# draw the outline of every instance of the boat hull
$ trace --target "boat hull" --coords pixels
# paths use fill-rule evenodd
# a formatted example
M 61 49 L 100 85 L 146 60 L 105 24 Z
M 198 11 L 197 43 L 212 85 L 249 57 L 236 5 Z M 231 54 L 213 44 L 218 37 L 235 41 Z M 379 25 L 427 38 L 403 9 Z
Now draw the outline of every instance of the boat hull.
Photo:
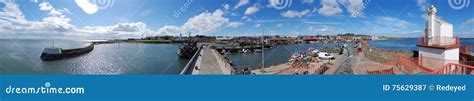
M 59 60 L 63 59 L 70 58 L 86 54 L 90 52 L 94 49 L 94 44 L 92 44 L 87 47 L 75 49 L 68 49 L 62 50 L 61 48 L 61 53 L 59 54 L 52 54 L 43 52 L 40 57 L 43 61 L 50 61 Z
M 188 59 L 192 58 L 195 53 L 197 52 L 197 48 L 188 49 L 180 48 L 178 51 L 178 56 L 181 58 Z

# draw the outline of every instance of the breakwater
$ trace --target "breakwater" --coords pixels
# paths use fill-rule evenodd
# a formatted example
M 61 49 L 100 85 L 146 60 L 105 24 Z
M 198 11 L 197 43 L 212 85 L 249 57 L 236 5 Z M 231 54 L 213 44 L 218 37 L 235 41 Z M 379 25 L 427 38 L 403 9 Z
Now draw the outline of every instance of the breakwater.
M 466 64 L 467 65 L 474 66 L 474 53 L 468 54 L 461 53 L 460 56 L 461 59 L 460 60 L 461 64 Z
M 59 60 L 63 59 L 68 58 L 79 56 L 90 52 L 94 49 L 94 45 L 93 43 L 88 46 L 83 48 L 71 49 L 65 49 L 52 47 L 50 48 L 45 48 L 40 57 L 42 60 L 47 61 Z
M 194 55 L 189 62 L 183 69 L 180 74 L 182 75 L 189 74 L 232 74 L 233 70 L 233 68 L 229 60 L 228 60 L 220 54 L 217 50 L 212 48 L 205 45 L 199 48 L 199 49 Z
M 223 50 L 231 52 L 240 52 L 244 49 L 248 49 L 253 51 L 254 50 L 262 49 L 262 46 L 261 45 L 257 45 L 243 46 L 239 46 L 223 45 L 213 45 L 212 48 L 213 48 L 220 52 Z M 270 45 L 265 45 L 264 49 L 265 48 L 270 48 L 274 46 Z
M 391 61 L 398 61 L 396 57 L 401 56 L 409 58 L 414 58 L 418 57 L 418 51 L 399 50 L 388 50 L 379 48 L 375 48 L 373 47 L 365 41 L 360 42 L 363 53 L 365 57 L 366 58 L 372 61 L 374 61 L 380 63 L 385 63 Z

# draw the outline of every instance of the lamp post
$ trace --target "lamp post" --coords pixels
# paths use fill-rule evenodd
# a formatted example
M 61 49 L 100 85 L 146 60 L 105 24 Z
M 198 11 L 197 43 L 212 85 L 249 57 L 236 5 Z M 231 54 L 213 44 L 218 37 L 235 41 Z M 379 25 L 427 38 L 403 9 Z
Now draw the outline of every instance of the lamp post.
M 262 74 L 266 72 L 264 69 L 265 67 L 264 68 L 265 59 L 264 55 L 265 51 L 264 53 L 265 49 L 264 51 L 265 45 L 264 39 L 265 41 L 264 36 L 264 27 L 262 27 L 262 39 L 261 37 L 262 43 L 262 47 L 261 45 L 262 49 L 262 66 L 260 72 L 262 72 Z

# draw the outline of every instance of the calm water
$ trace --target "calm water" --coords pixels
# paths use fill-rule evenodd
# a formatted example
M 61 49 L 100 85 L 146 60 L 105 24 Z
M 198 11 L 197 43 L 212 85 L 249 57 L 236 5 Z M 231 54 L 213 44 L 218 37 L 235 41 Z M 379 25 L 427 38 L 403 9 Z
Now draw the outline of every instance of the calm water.
M 46 62 L 41 60 L 40 57 L 41 53 L 45 47 L 51 47 L 54 41 L 55 47 L 68 48 L 77 48 L 84 47 L 89 44 L 84 41 L 56 40 L 8 39 L 0 39 L 0 69 L 0 73 L 13 74 L 178 74 L 189 60 L 181 59 L 176 54 L 179 44 L 143 44 L 131 43 L 109 44 L 104 44 L 96 45 L 94 50 L 87 54 L 72 58 L 55 61 Z M 337 44 L 331 43 L 333 44 L 308 44 L 286 45 L 280 45 L 273 47 L 275 48 L 265 50 L 265 66 L 275 65 L 287 62 L 292 53 L 304 51 L 311 47 L 319 49 L 325 46 L 333 46 Z M 237 68 L 246 67 L 260 67 L 261 65 L 262 53 L 252 53 L 248 54 L 240 53 L 234 53 L 229 56 Z
M 417 46 L 416 46 L 418 41 L 417 38 L 407 38 L 405 39 L 386 40 L 374 40 L 369 42 L 373 47 L 380 48 L 388 49 L 393 50 L 418 50 Z M 461 40 L 461 44 L 464 45 L 470 45 L 473 49 L 474 51 L 474 38 L 462 38 Z
M 293 53 L 299 53 L 297 52 L 307 51 L 308 48 L 315 48 L 320 50 L 326 46 L 335 46 L 338 44 L 334 43 L 325 44 L 321 43 L 314 43 L 312 44 L 305 44 L 285 45 L 277 45 L 270 49 L 266 49 L 264 55 L 265 53 L 265 67 L 271 66 L 272 65 L 276 65 L 288 62 L 288 61 Z M 232 54 L 228 56 L 233 63 L 235 68 L 260 68 L 262 63 L 262 55 L 261 51 L 256 53 L 232 53 Z
M 309 47 L 315 48 L 320 50 L 326 46 L 335 46 L 338 44 L 332 43 L 328 44 L 318 43 L 312 44 L 307 44 L 285 45 L 280 45 L 276 46 L 271 49 L 265 50 L 265 66 L 267 67 L 272 65 L 276 65 L 288 62 L 288 61 L 292 54 L 297 52 L 306 51 Z M 405 38 L 407 39 L 385 40 L 377 40 L 371 41 L 368 43 L 375 47 L 393 50 L 417 50 L 417 45 L 416 47 L 417 42 L 418 42 L 416 38 Z M 262 53 L 234 53 L 228 56 L 236 68 L 248 68 L 246 67 L 255 68 L 260 68 L 262 63 Z M 463 38 L 460 42 L 464 45 L 469 45 L 474 46 L 474 38 Z M 473 48 L 474 51 L 474 47 Z
M 140 44 L 132 43 L 110 44 L 106 44 L 96 45 L 94 50 L 87 54 L 78 57 L 55 61 L 45 62 L 39 58 L 43 49 L 52 45 L 53 40 L 16 40 L 0 39 L 0 73 L 8 73 L 43 74 L 175 74 L 179 73 L 189 60 L 179 59 L 176 53 L 179 44 Z M 87 45 L 85 42 L 81 41 L 54 40 L 56 47 L 67 48 L 76 48 L 83 47 Z
M 56 61 L 46 62 L 42 61 L 39 57 L 44 48 L 52 46 L 52 41 L 56 47 L 67 48 L 78 48 L 88 46 L 84 41 L 56 40 L 39 40 L 24 39 L 18 40 L 0 39 L 0 74 L 87 74 L 178 74 L 189 60 L 181 59 L 175 54 L 179 44 L 140 44 L 134 43 L 106 44 L 96 45 L 94 50 L 87 54 L 77 57 Z M 321 50 L 324 46 L 337 46 L 336 42 L 327 44 L 321 43 L 315 43 L 313 44 L 279 45 L 273 47 L 265 50 L 265 66 L 277 65 L 282 63 L 286 63 L 293 53 L 304 51 L 311 47 Z M 233 53 L 228 56 L 236 68 L 256 68 L 261 67 L 262 59 L 262 53 Z M 416 43 L 418 39 L 398 39 L 396 40 L 376 40 L 368 42 L 375 47 L 396 50 L 417 50 Z M 474 46 L 474 39 L 462 39 L 462 44 Z

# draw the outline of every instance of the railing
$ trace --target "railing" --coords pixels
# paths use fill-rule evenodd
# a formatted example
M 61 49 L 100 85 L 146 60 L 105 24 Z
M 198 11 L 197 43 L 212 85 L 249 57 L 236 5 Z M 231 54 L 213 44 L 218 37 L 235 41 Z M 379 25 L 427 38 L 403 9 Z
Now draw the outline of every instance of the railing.
M 377 74 L 375 75 L 379 74 L 383 74 L 381 75 L 388 74 L 395 74 L 394 71 L 394 69 L 393 68 L 389 68 L 389 69 L 378 70 L 374 71 L 367 71 L 368 74 Z
M 230 73 L 231 75 L 234 69 L 231 65 L 230 62 L 230 60 L 229 60 L 218 52 L 216 49 L 212 49 L 211 51 L 212 51 L 218 56 L 215 58 L 218 58 L 218 61 L 216 61 L 220 64 L 223 63 L 225 69 L 231 70 L 230 71 Z
M 396 57 L 398 58 L 398 61 L 397 62 L 402 69 L 406 70 L 406 71 L 411 73 L 412 72 L 417 69 L 421 67 L 418 63 L 417 61 L 419 60 L 416 59 L 414 60 L 401 56 Z
M 180 73 L 180 75 L 192 74 L 192 70 L 194 69 L 195 63 L 197 60 L 199 56 L 198 53 L 199 55 L 203 46 L 202 46 L 200 47 L 199 48 L 197 52 L 196 50 L 196 52 L 191 59 L 183 69 Z
M 418 46 L 432 47 L 447 48 L 452 47 L 456 47 L 460 46 L 461 42 L 459 37 L 448 37 L 442 36 L 438 36 L 436 37 L 432 37 L 431 39 L 427 39 L 423 37 L 419 38 L 418 41 Z
M 449 63 L 451 64 L 448 64 L 439 69 L 432 72 L 429 74 L 469 74 L 473 72 L 472 70 L 474 70 L 474 66 L 463 65 L 461 64 L 455 64 Z
M 469 54 L 471 54 L 472 50 L 471 51 L 472 48 L 470 47 L 472 46 L 464 45 L 460 47 L 460 53 Z
M 464 67 L 473 68 L 472 64 L 474 64 L 474 61 L 470 60 L 471 59 L 461 60 L 456 60 L 442 59 L 427 57 L 422 56 L 417 59 L 410 59 L 405 57 L 399 56 L 397 62 L 399 67 L 404 70 L 410 73 L 414 70 L 419 69 L 424 71 L 428 73 L 433 73 L 438 70 L 443 68 L 447 68 L 449 66 L 460 66 Z

